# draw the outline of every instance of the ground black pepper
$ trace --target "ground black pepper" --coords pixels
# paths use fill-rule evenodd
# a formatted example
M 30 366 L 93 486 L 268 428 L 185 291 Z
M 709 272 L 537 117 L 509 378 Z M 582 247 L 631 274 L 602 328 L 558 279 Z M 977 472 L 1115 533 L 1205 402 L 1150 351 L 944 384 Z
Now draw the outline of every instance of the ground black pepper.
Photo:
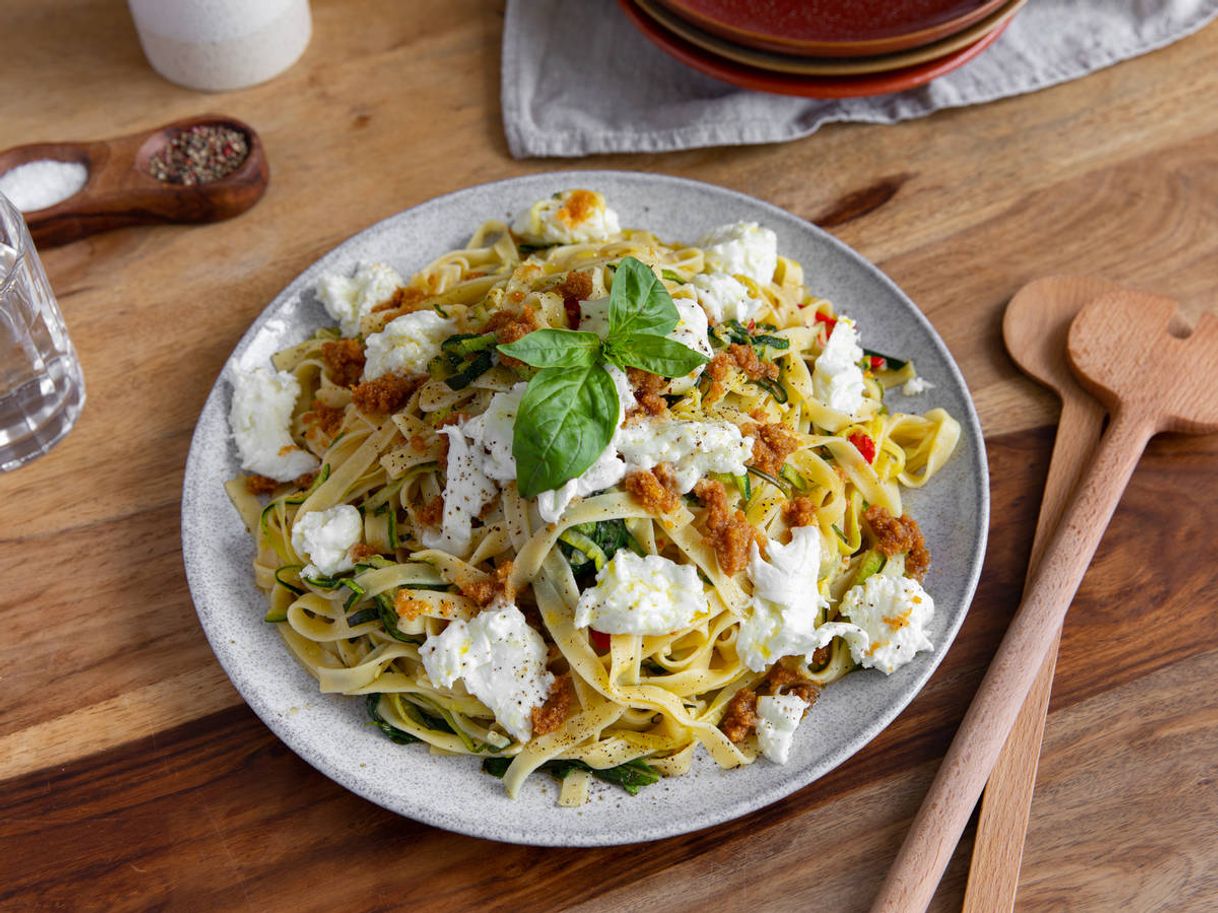
M 249 147 L 246 135 L 240 131 L 221 125 L 204 124 L 194 126 L 176 133 L 167 145 L 149 161 L 149 173 L 158 180 L 172 184 L 191 185 L 209 183 L 225 176 L 241 165 L 249 154 Z

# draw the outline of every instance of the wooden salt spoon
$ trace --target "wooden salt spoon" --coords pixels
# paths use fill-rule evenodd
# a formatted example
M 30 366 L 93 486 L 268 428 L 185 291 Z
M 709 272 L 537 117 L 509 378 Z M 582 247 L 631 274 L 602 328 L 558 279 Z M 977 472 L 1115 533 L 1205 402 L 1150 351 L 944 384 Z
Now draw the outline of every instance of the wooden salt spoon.
M 928 904 L 1079 585 L 1148 440 L 1159 431 L 1202 433 L 1218 431 L 1218 389 L 1211 381 L 1218 368 L 1218 318 L 1205 314 L 1188 337 L 1173 327 L 1174 304 L 1157 297 L 1121 290 L 1087 303 L 1070 326 L 1067 351 L 1079 382 L 1106 406 L 1112 419 L 1041 559 L 1020 606 L 938 772 L 872 908 L 873 913 L 923 913 Z
M 23 214 L 36 246 L 45 247 L 64 244 L 98 232 L 139 224 L 212 222 L 232 218 L 253 206 L 265 192 L 269 179 L 269 168 L 262 142 L 254 129 L 236 119 L 217 114 L 208 114 L 176 121 L 155 129 L 103 141 L 42 143 L 13 147 L 0 153 L 0 175 L 21 164 L 46 159 L 84 163 L 89 174 L 82 190 L 52 206 Z M 158 180 L 149 173 L 149 162 L 178 132 L 196 125 L 227 126 L 246 135 L 249 149 L 245 160 L 229 174 L 211 182 L 187 186 Z
M 1007 307 L 1002 328 L 1007 351 L 1024 373 L 1059 394 L 1061 410 L 1026 578 L 1031 580 L 1041 555 L 1089 456 L 1099 441 L 1106 410 L 1076 382 L 1067 361 L 1066 348 L 1070 323 L 1085 304 L 1108 293 L 1121 292 L 1121 286 L 1097 278 L 1064 276 L 1039 279 L 1019 289 Z M 1014 909 L 1020 868 L 1061 631 L 1057 632 L 984 790 L 962 913 L 1009 913 Z

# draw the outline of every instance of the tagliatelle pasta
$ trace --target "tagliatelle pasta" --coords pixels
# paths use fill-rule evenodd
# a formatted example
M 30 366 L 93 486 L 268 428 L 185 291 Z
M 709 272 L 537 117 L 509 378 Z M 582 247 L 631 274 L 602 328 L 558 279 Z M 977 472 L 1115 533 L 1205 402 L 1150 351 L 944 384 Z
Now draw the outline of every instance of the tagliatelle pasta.
M 635 791 L 658 778 L 685 773 L 700 746 L 723 768 L 786 758 L 801 706 L 814 726 L 816 693 L 860 665 L 893 672 L 930 643 L 924 629 L 934 604 L 918 583 L 929 559 L 915 521 L 903 515 L 901 488 L 924 486 L 951 456 L 960 427 L 942 408 L 916 414 L 890 411 L 884 393 L 916 376 L 910 362 L 860 349 L 855 324 L 808 290 L 801 265 L 776 253 L 774 235 L 755 225 L 724 226 L 696 245 L 667 243 L 645 229 L 623 229 L 598 194 L 575 190 L 538 203 L 511 225 L 488 220 L 463 249 L 450 251 L 376 300 L 359 300 L 359 279 L 341 279 L 347 337 L 330 328 L 272 357 L 278 385 L 297 394 L 289 430 L 295 448 L 316 458 L 317 471 L 303 478 L 236 477 L 227 487 L 257 545 L 253 580 L 269 595 L 267 617 L 324 692 L 360 696 L 374 724 L 396 742 L 425 742 L 435 754 L 475 754 L 515 797 L 530 773 L 543 769 L 563 779 L 560 804 L 579 805 L 597 778 Z M 499 350 L 544 327 L 596 334 L 586 372 L 610 371 L 620 412 L 572 417 L 612 435 L 593 463 L 531 499 L 522 496 L 514 473 L 537 442 L 513 436 L 534 419 L 527 391 L 540 372 Z M 675 378 L 631 367 L 617 309 L 645 305 L 673 317 L 656 332 L 702 355 L 697 369 Z M 648 269 L 637 301 L 613 290 L 634 261 Z

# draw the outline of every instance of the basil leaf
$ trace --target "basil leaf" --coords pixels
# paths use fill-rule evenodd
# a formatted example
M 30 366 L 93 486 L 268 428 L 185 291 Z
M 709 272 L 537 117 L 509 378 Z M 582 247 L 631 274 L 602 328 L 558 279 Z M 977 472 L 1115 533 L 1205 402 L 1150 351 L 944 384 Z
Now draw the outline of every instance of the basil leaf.
M 621 341 L 640 334 L 665 336 L 675 328 L 679 319 L 678 311 L 665 287 L 650 268 L 634 257 L 623 259 L 614 275 L 609 308 L 609 338 Z
M 580 368 L 594 365 L 599 355 L 601 345 L 599 337 L 595 333 L 549 328 L 532 331 L 515 342 L 497 346 L 499 352 L 537 368 Z
M 633 367 L 668 378 L 683 377 L 710 360 L 706 356 L 677 341 L 663 336 L 637 335 L 619 343 L 611 343 L 607 353 L 609 358 L 623 367 Z
M 513 453 L 517 467 L 517 486 L 522 497 L 533 498 L 543 491 L 551 490 L 580 475 L 596 461 L 611 440 L 619 415 L 619 399 L 613 380 L 599 364 L 577 369 L 545 368 L 532 378 L 521 402 L 513 433 Z

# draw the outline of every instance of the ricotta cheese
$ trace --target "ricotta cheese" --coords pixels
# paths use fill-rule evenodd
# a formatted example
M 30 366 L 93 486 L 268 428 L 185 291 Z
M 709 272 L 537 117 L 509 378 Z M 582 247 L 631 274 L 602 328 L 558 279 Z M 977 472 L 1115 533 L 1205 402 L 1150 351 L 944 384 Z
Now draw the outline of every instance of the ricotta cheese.
M 361 318 L 371 312 L 374 306 L 391 297 L 398 287 L 404 285 L 403 279 L 392 267 L 380 262 L 360 263 L 351 277 L 333 274 L 323 276 L 317 285 L 317 296 L 332 319 L 338 322 L 343 336 L 351 337 L 359 334 Z
M 563 192 L 538 202 L 518 215 L 512 225 L 512 231 L 525 242 L 537 244 L 569 244 L 607 241 L 621 231 L 617 213 L 608 207 L 602 195 L 592 191 L 577 189 Z
M 766 758 L 775 763 L 784 764 L 789 760 L 794 734 L 808 706 L 804 700 L 795 695 L 759 696 L 756 709 L 757 719 L 756 729 L 759 747 Z
M 715 324 L 734 319 L 746 324 L 758 314 L 764 302 L 750 296 L 748 288 L 732 276 L 722 273 L 694 275 L 692 283 L 695 288 L 698 302 L 709 319 Z
M 541 635 L 531 627 L 514 603 L 501 603 L 485 610 L 470 621 L 453 619 L 441 634 L 429 636 L 418 652 L 430 680 L 438 687 L 451 688 L 459 678 L 471 694 L 491 711 L 500 725 L 518 741 L 527 741 L 532 735 L 532 710 L 544 704 L 554 681 L 554 676 L 546 670 L 547 649 Z
M 301 572 L 304 577 L 331 576 L 353 569 L 354 563 L 349 553 L 352 547 L 362 540 L 363 521 L 357 508 L 344 504 L 324 510 L 313 511 L 297 516 L 293 525 L 291 539 L 294 550 L 311 562 Z
M 864 375 L 858 363 L 865 355 L 858 343 L 854 322 L 843 316 L 837 318 L 836 324 L 823 350 L 816 360 L 813 372 L 813 391 L 816 398 L 833 410 L 855 417 L 864 402 Z
M 570 480 L 558 489 L 542 492 L 536 498 L 538 510 L 543 520 L 548 523 L 558 522 L 565 510 L 576 497 L 583 497 L 617 484 L 626 474 L 627 468 L 618 455 L 611 444 L 583 474 Z
M 409 374 L 425 373 L 429 362 L 439 354 L 442 341 L 457 332 L 457 322 L 442 317 L 432 309 L 408 313 L 389 322 L 381 332 L 370 335 L 366 338 L 364 380 L 371 380 L 388 373 Z
M 818 594 L 818 575 L 821 562 L 820 555 L 822 541 L 818 527 L 809 525 L 791 528 L 791 541 L 785 545 L 771 539 L 767 544 L 768 560 L 763 558 L 755 543 L 752 548 L 749 565 L 749 575 L 753 585 L 753 594 L 755 598 L 786 606 L 809 604 L 815 609 L 825 604 Z M 818 595 L 809 598 L 814 592 Z
M 294 407 L 301 391 L 300 384 L 292 373 L 284 371 L 275 372 L 259 366 L 248 372 L 234 368 L 232 372 L 233 393 L 229 416 L 230 425 L 244 470 L 285 482 L 317 469 L 320 463 L 316 457 L 296 445 L 290 431 Z
M 706 314 L 696 301 L 686 298 L 673 299 L 679 315 L 678 323 L 668 338 L 704 355 L 709 359 L 714 355 L 708 336 L 709 326 Z M 686 376 L 673 379 L 669 385 L 669 392 L 673 394 L 681 394 L 691 390 L 696 384 L 706 365 L 701 365 Z
M 902 393 L 906 396 L 912 396 L 919 395 L 927 390 L 932 389 L 935 385 L 921 377 L 914 377 L 906 381 L 902 386 Z
M 865 668 L 875 668 L 890 674 L 913 659 L 917 652 L 934 648 L 924 628 L 934 616 L 934 602 L 917 581 L 906 577 L 892 576 L 881 573 L 871 576 L 860 585 L 853 587 L 843 596 L 839 609 L 867 635 L 867 643 L 849 642 L 853 658 Z
M 516 480 L 517 471 L 513 451 L 514 425 L 522 397 L 527 389 L 527 383 L 522 382 L 515 385 L 509 391 L 496 393 L 491 399 L 485 412 L 464 423 L 463 431 L 481 450 L 483 458 L 481 468 L 487 477 L 501 483 Z
M 620 549 L 598 573 L 596 585 L 583 591 L 576 607 L 574 621 L 576 628 L 591 627 L 603 633 L 657 635 L 675 632 L 691 625 L 696 616 L 708 611 L 707 600 L 695 566 L 691 564 L 681 565 L 659 555 L 638 556 L 627 549 Z
M 741 623 L 737 637 L 736 648 L 741 661 L 752 671 L 761 672 L 784 656 L 809 654 L 822 644 L 816 632 L 816 620 L 819 609 L 827 604 L 819 592 L 817 576 L 819 571 L 821 540 L 819 531 L 814 525 L 793 528 L 791 543 L 784 545 L 771 539 L 767 544 L 768 561 L 762 557 L 755 543 L 752 547 L 748 569 L 754 592 L 750 608 Z
M 469 555 L 472 544 L 472 520 L 480 512 L 483 505 L 498 493 L 498 486 L 483 472 L 483 451 L 467 436 L 465 423 L 441 428 L 439 433 L 447 435 L 449 443 L 446 464 L 446 482 L 444 492 L 444 507 L 439 532 L 429 528 L 423 530 L 421 536 L 424 546 L 444 550 L 463 558 Z
M 740 222 L 718 227 L 702 237 L 697 245 L 705 251 L 705 261 L 711 272 L 746 276 L 759 284 L 765 284 L 771 281 L 777 266 L 777 235 L 770 229 L 762 227 L 753 222 Z
M 753 438 L 743 436 L 735 424 L 724 421 L 705 422 L 654 418 L 633 421 L 622 427 L 618 435 L 617 446 L 629 468 L 651 469 L 663 461 L 671 464 L 681 494 L 690 491 L 698 480 L 713 472 L 740 475 L 747 471 L 745 464 L 752 456 Z

